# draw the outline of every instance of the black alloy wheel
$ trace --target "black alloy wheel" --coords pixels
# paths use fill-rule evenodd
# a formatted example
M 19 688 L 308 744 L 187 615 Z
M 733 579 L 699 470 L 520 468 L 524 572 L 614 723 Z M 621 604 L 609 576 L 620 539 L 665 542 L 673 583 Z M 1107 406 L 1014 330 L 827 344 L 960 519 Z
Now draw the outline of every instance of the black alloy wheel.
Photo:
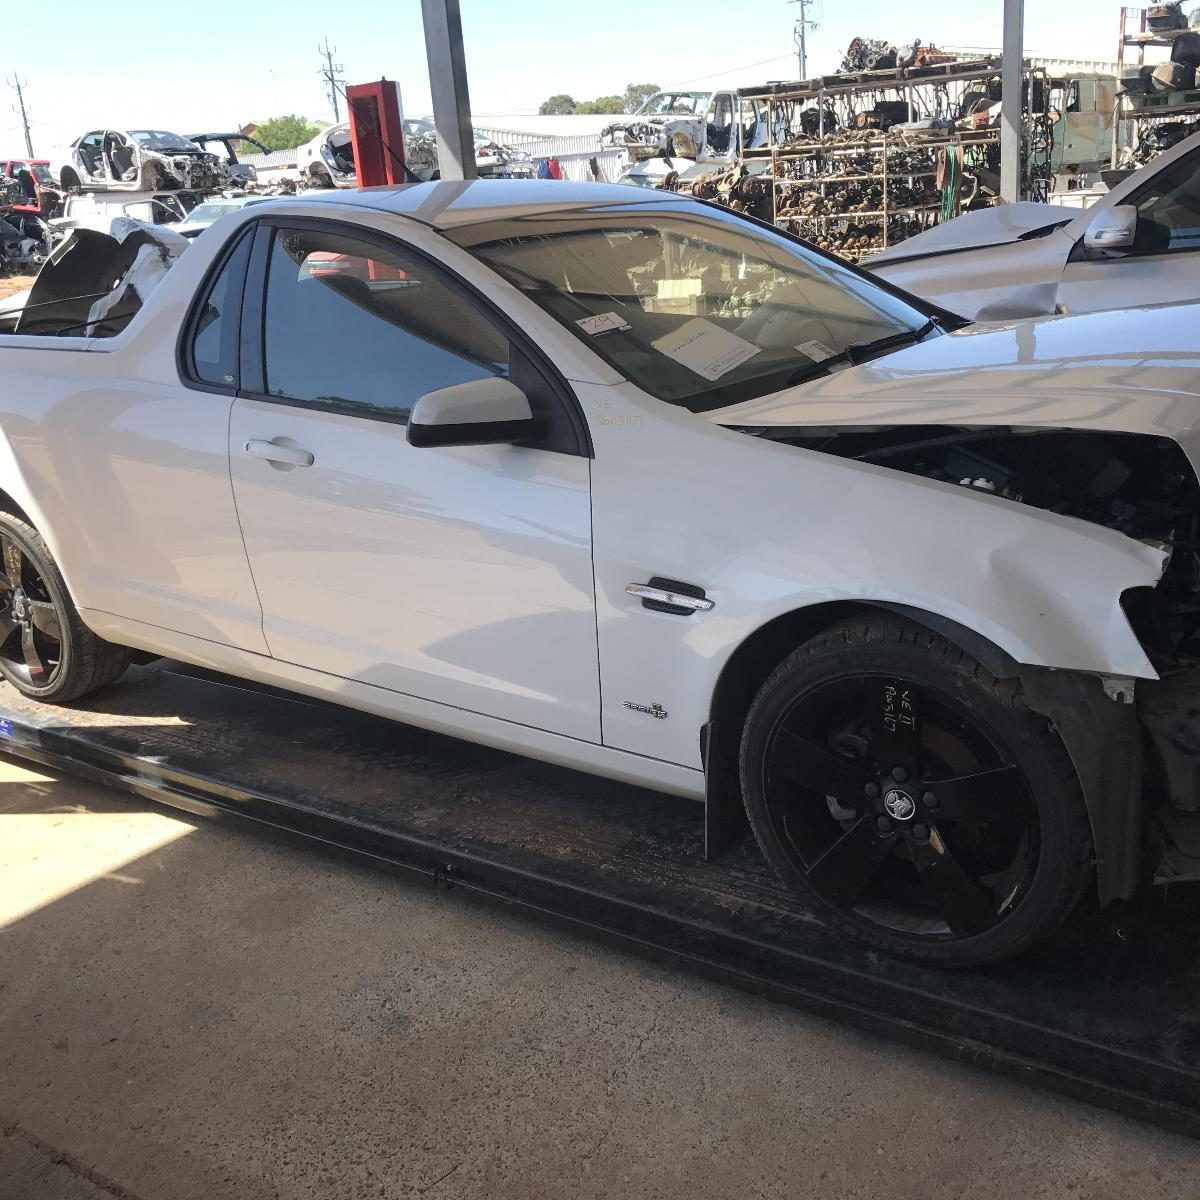
M 748 717 L 742 750 L 743 788 L 752 825 L 766 855 L 786 882 L 844 929 L 887 951 L 946 965 L 972 965 L 1009 956 L 1046 935 L 1077 902 L 1090 862 L 1090 835 L 1077 780 L 1058 738 L 1012 694 L 950 643 L 916 627 L 885 620 L 844 625 L 801 648 L 766 682 Z
M 54 560 L 38 531 L 16 513 L 0 512 L 0 675 L 25 696 L 46 702 L 59 703 L 70 701 L 116 680 L 129 664 L 130 651 L 101 639 L 82 622 Z
M 50 687 L 61 667 L 63 624 L 58 608 L 36 566 L 11 536 L 0 535 L 0 655 L 4 665 L 4 674 L 9 678 L 33 688 Z

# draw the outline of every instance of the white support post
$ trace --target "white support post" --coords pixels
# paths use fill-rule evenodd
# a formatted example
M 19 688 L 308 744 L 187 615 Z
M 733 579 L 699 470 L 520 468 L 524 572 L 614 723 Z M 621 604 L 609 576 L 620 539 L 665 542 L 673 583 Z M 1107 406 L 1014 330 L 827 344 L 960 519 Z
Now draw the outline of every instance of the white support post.
M 1024 0 L 1004 0 L 1001 131 L 1000 142 L 1000 196 L 1005 201 L 1011 203 L 1020 199 L 1022 144 L 1023 58 Z
M 444 180 L 468 180 L 477 178 L 459 5 L 459 0 L 421 0 L 430 84 L 438 146 L 440 178 Z

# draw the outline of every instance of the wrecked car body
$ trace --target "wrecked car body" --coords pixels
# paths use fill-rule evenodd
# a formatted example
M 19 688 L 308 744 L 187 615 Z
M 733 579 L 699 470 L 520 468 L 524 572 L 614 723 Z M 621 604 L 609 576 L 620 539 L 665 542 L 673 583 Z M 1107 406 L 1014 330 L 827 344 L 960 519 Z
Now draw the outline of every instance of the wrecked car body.
M 643 158 L 662 157 L 696 158 L 708 140 L 706 136 L 706 118 L 714 93 L 710 91 L 677 91 L 658 92 L 648 98 L 636 112 L 605 127 L 600 136 L 601 145 L 624 148 L 632 162 Z
M 64 191 L 140 191 L 179 190 L 208 193 L 232 186 L 234 181 L 227 165 L 218 155 L 207 152 L 183 137 L 165 130 L 137 129 L 126 131 L 101 129 L 82 135 L 57 157 L 50 160 L 52 173 Z
M 765 853 L 784 879 L 835 924 L 886 950 L 959 966 L 999 961 L 1046 937 L 1092 884 L 1101 902 L 1130 895 L 1145 880 L 1143 847 L 1173 837 L 1177 854 L 1158 877 L 1200 878 L 1184 851 L 1198 814 L 1186 767 L 1200 733 L 1192 699 L 1200 673 L 1200 358 L 1194 348 L 1195 309 L 1158 309 L 974 326 L 760 223 L 673 195 L 561 182 L 512 187 L 477 181 L 336 193 L 275 203 L 228 216 L 176 262 L 166 248 L 80 241 L 74 297 L 50 280 L 7 340 L 6 446 L 35 465 L 0 482 L 47 529 L 97 637 L 177 656 L 222 613 L 226 644 L 201 636 L 205 663 L 244 673 L 243 629 L 253 642 L 297 593 L 294 570 L 233 614 L 227 596 L 178 586 L 181 560 L 139 559 L 139 587 L 112 563 L 202 512 L 183 570 L 202 560 L 224 495 L 230 561 L 244 573 L 247 552 L 264 564 L 286 538 L 313 554 L 313 536 L 344 547 L 344 522 L 306 521 L 288 494 L 288 525 L 253 513 L 276 462 L 326 472 L 359 521 L 368 496 L 380 522 L 355 567 L 383 596 L 363 657 L 377 685 L 413 571 L 390 550 L 411 523 L 472 547 L 492 502 L 444 517 L 458 455 L 503 483 L 507 505 L 536 488 L 520 539 L 468 589 L 432 578 L 430 597 L 462 599 L 441 698 L 456 714 L 436 727 L 473 736 L 463 711 L 508 723 L 495 744 L 537 754 L 530 730 L 571 739 L 545 757 L 684 795 L 744 802 Z M 273 319 L 288 333 L 282 365 L 341 319 L 373 318 L 343 349 L 391 362 L 393 331 L 463 348 L 472 378 L 423 380 L 403 425 L 365 411 L 341 361 L 320 360 L 288 386 L 316 398 L 296 404 L 240 395 Z M 571 383 L 571 423 L 542 434 L 530 396 L 494 365 L 499 315 Z M 267 628 L 298 637 L 292 663 L 319 663 L 326 611 L 343 612 L 344 589 L 313 586 Z M 530 570 L 559 591 L 492 641 L 497 588 L 528 598 Z M 484 300 L 431 326 L 430 283 L 444 268 Z M 129 506 L 124 464 L 159 453 L 152 504 Z M 213 489 L 194 495 L 196 422 L 208 421 Z M 330 463 L 320 430 L 354 423 L 357 456 Z M 398 670 L 381 690 L 406 699 L 376 712 L 421 720 Z M 137 401 L 96 404 L 95 372 Z M 113 294 L 137 273 L 139 307 L 130 319 Z M 205 405 L 184 385 L 191 362 L 204 364 Z M 451 399 L 465 406 L 438 443 L 438 419 Z M 573 510 L 571 530 L 543 531 L 564 504 Z M 473 649 L 482 638 L 490 674 L 480 683 Z M 261 404 L 271 404 L 273 442 L 262 442 Z M 124 524 L 116 538 L 102 517 L 119 506 Z M 545 470 L 513 472 L 513 453 Z
M 185 140 L 192 142 L 206 152 L 214 154 L 223 159 L 231 177 L 236 185 L 245 186 L 257 182 L 257 168 L 252 164 L 243 162 L 238 158 L 239 152 L 244 155 L 267 155 L 271 153 L 265 145 L 240 132 L 212 132 L 185 135 Z
M 740 101 L 735 91 L 719 91 L 707 93 L 661 93 L 646 102 L 661 110 L 690 104 L 703 105 L 695 115 L 660 113 L 646 123 L 639 114 L 608 127 L 601 135 L 603 144 L 624 146 L 629 161 L 618 182 L 623 184 L 688 192 L 703 182 L 741 162 L 747 173 L 759 174 L 769 165 L 766 160 L 743 160 L 743 152 L 763 147 L 768 135 L 764 108 L 755 100 Z
M 297 151 L 298 165 L 304 186 L 312 188 L 357 188 L 352 135 L 349 123 L 342 123 L 328 128 Z M 413 183 L 440 179 L 436 126 L 431 121 L 420 118 L 404 118 L 402 122 L 405 166 Z M 476 133 L 474 139 L 476 170 L 480 178 L 534 178 L 536 171 L 529 155 Z

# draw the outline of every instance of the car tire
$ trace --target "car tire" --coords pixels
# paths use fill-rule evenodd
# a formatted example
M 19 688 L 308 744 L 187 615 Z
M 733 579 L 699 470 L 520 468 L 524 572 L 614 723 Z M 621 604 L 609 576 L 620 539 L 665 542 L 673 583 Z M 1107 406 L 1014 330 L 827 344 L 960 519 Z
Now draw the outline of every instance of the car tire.
M 62 187 L 65 192 L 79 192 L 81 189 L 81 182 L 76 172 L 70 168 L 64 168 L 61 175 L 61 183 Z
M 115 681 L 130 664 L 131 651 L 98 638 L 82 621 L 47 545 L 34 527 L 15 514 L 0 511 L 0 675 L 26 697 L 49 703 L 68 703 Z
M 762 852 L 783 881 L 831 925 L 867 944 L 901 957 L 947 967 L 980 966 L 1017 955 L 1047 937 L 1076 906 L 1092 874 L 1093 850 L 1087 810 L 1070 756 L 1048 721 L 1025 706 L 1017 681 L 998 679 L 949 640 L 897 617 L 881 614 L 840 623 L 804 644 L 775 669 L 758 692 L 743 727 L 739 763 L 745 806 Z

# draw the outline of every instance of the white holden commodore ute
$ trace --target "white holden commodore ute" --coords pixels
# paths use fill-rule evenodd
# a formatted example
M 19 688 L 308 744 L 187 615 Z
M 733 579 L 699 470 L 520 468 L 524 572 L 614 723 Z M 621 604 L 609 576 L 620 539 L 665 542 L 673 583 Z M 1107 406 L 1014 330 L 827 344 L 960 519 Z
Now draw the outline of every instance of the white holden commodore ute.
M 1104 903 L 1198 866 L 1181 848 L 1195 816 L 1200 606 L 1200 359 L 1195 308 L 969 324 L 765 224 L 677 195 L 587 184 L 478 181 L 322 193 L 241 209 L 169 253 L 145 230 L 120 242 L 85 230 L 57 251 L 22 310 L 0 325 L 0 672 L 24 696 L 60 705 L 116 683 L 132 656 L 164 656 L 708 804 L 743 804 L 764 856 L 821 919 L 876 948 L 934 964 L 966 967 L 1010 957 L 1046 937 L 1090 888 Z

